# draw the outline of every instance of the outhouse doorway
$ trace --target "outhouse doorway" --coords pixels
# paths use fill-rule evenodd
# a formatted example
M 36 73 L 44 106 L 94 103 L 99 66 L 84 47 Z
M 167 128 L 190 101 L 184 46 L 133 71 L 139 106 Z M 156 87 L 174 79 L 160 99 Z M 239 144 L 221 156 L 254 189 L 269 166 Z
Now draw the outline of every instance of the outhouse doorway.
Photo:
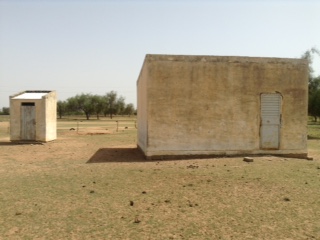
M 260 135 L 260 143 L 261 149 L 280 149 L 280 140 L 281 122 L 282 94 L 276 93 L 264 93 L 260 95 L 261 107 L 261 112 Z
M 21 103 L 21 140 L 25 140 L 32 141 L 36 140 L 36 132 L 35 103 L 31 102 L 29 102 L 23 103 L 25 102 Z

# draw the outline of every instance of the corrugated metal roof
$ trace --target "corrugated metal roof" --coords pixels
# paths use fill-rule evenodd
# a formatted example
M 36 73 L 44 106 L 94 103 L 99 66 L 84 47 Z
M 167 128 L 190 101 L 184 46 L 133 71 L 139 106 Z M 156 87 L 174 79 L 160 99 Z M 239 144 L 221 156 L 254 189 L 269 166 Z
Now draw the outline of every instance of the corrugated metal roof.
M 13 99 L 43 99 L 41 98 L 49 93 L 47 92 L 26 92 L 24 93 L 23 93 L 19 95 L 12 98 Z

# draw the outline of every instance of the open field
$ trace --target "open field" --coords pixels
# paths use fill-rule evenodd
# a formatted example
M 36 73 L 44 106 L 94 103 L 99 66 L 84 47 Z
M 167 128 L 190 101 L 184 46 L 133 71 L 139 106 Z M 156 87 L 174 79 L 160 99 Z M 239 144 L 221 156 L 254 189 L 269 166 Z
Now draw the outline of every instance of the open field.
M 241 158 L 224 158 L 169 161 L 145 161 L 140 153 L 135 149 L 136 143 L 135 117 L 85 121 L 76 121 L 72 119 L 58 120 L 58 139 L 49 143 L 28 145 L 9 143 L 8 119 L 0 117 L 0 239 L 295 239 L 320 239 L 320 124 L 309 125 L 309 152 L 315 161 L 267 156 L 254 158 L 254 163 L 243 162 Z

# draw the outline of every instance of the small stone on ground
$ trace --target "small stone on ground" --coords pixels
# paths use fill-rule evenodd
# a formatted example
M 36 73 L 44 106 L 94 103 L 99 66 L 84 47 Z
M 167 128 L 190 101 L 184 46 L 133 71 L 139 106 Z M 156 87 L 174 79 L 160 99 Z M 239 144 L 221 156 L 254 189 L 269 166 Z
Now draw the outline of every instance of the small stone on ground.
M 253 158 L 248 157 L 244 157 L 243 160 L 243 161 L 248 162 L 253 162 L 254 161 Z

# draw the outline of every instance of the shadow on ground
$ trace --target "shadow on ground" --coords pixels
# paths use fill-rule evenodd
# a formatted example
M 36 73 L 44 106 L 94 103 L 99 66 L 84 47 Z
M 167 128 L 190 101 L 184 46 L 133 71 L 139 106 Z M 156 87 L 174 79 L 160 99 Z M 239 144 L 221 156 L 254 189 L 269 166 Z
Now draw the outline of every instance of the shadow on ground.
M 8 141 L 0 141 L 0 146 L 8 146 L 23 145 L 41 145 L 45 144 L 41 142 L 27 141 L 29 142 L 25 141 L 12 141 L 14 142 Z
M 309 140 L 319 140 L 320 138 L 320 137 L 316 136 L 312 136 L 308 135 L 307 138 Z
M 137 148 L 101 148 L 86 162 L 89 163 L 98 163 L 117 162 L 144 162 L 146 161 L 141 151 Z

